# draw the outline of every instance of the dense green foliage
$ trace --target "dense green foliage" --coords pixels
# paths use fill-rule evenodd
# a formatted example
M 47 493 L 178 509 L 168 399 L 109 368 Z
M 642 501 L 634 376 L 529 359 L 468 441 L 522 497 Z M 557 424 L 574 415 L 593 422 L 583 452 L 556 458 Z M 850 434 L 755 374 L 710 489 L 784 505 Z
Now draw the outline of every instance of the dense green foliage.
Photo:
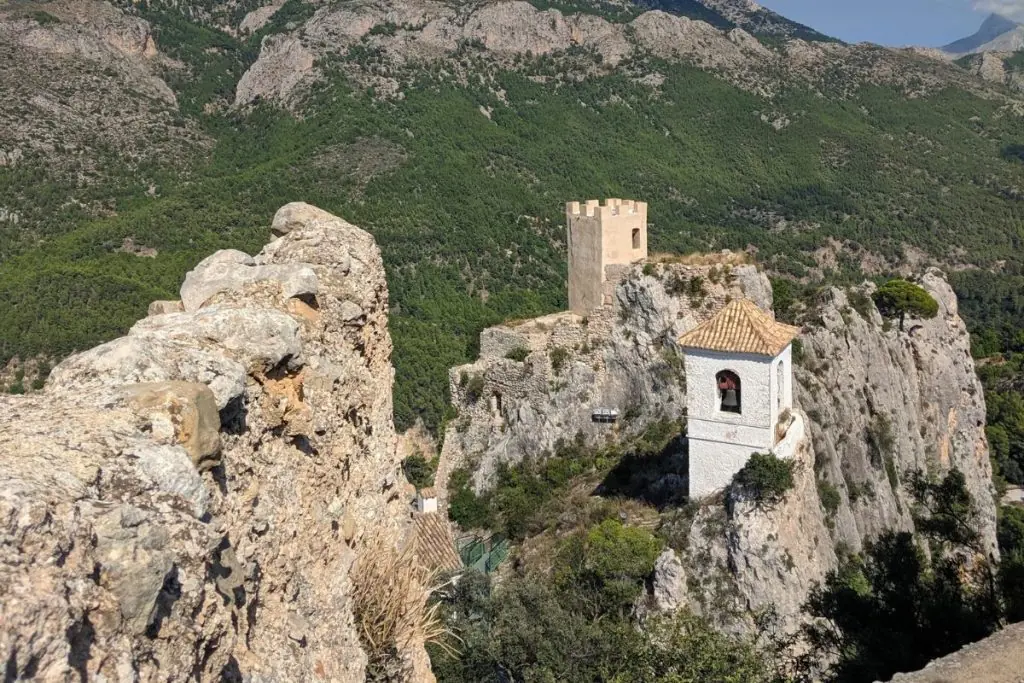
M 880 312 L 887 317 L 898 319 L 900 331 L 904 330 L 904 320 L 908 316 L 925 319 L 934 318 L 938 312 L 938 304 L 932 296 L 920 286 L 902 279 L 893 279 L 881 285 L 874 294 L 873 298 Z
M 461 469 L 452 474 L 449 484 L 450 497 L 449 516 L 463 528 L 488 528 L 516 541 L 542 532 L 549 527 L 558 510 L 566 504 L 567 490 L 572 482 L 582 477 L 602 482 L 596 488 L 605 495 L 626 497 L 659 506 L 682 502 L 680 489 L 663 490 L 653 486 L 668 474 L 685 474 L 686 460 L 680 457 L 682 448 L 681 424 L 666 421 L 652 424 L 633 442 L 594 449 L 585 447 L 580 434 L 571 442 L 558 442 L 554 453 L 545 453 L 536 458 L 527 458 L 515 465 L 503 464 L 499 467 L 494 488 L 478 497 L 470 487 L 468 470 Z
M 402 468 L 407 480 L 418 489 L 421 489 L 433 486 L 436 467 L 436 462 L 429 461 L 421 454 L 417 453 L 406 458 L 402 462 Z
M 1007 620 L 1015 622 L 1024 621 L 1024 507 L 1016 506 L 1002 506 L 999 512 L 998 527 L 998 541 L 1001 558 L 999 579 Z
M 794 464 L 792 460 L 783 460 L 770 453 L 756 453 L 751 455 L 746 465 L 734 476 L 731 489 L 733 493 L 741 492 L 761 504 L 771 505 L 779 501 L 794 485 L 793 470 Z
M 551 556 L 549 568 L 523 565 L 493 587 L 487 577 L 472 572 L 441 596 L 445 621 L 462 642 L 460 657 L 434 649 L 431 659 L 439 683 L 484 683 L 506 681 L 584 683 L 599 681 L 638 683 L 758 682 L 772 680 L 757 650 L 750 644 L 717 633 L 706 624 L 690 615 L 649 620 L 642 632 L 630 615 L 661 546 L 649 532 L 608 519 L 561 539 Z

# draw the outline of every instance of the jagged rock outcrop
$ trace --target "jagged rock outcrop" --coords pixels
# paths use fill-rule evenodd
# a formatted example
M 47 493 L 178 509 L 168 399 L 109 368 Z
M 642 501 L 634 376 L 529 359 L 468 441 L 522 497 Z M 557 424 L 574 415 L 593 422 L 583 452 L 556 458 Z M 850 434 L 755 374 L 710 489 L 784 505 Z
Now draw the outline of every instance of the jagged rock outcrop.
M 736 495 L 714 498 L 703 505 L 690 529 L 682 560 L 689 589 L 687 607 L 727 629 L 754 632 L 757 616 L 773 614 L 777 619 L 777 626 L 785 632 L 794 632 L 802 622 L 801 609 L 808 593 L 838 563 L 826 516 L 822 510 L 816 485 L 814 453 L 811 439 L 805 437 L 794 455 L 794 486 L 781 502 L 766 506 Z M 656 594 L 662 582 L 678 583 L 680 578 L 656 574 L 653 584 Z
M 685 381 L 677 338 L 708 318 L 730 298 L 746 296 L 765 308 L 771 307 L 771 289 L 766 276 L 751 265 L 732 265 L 733 255 L 720 255 L 721 264 L 689 265 L 674 263 L 622 266 L 605 284 L 609 304 L 585 317 L 566 312 L 483 330 L 478 361 L 453 369 L 450 374 L 451 397 L 459 415 L 446 430 L 437 481 L 443 497 L 448 474 L 457 467 L 473 464 L 475 486 L 488 489 L 498 466 L 555 450 L 559 441 L 571 441 L 579 433 L 590 446 L 635 436 L 657 420 L 681 420 L 685 410 Z M 616 424 L 595 423 L 592 411 L 602 408 L 617 409 L 621 418 Z
M 985 427 L 985 400 L 971 355 L 969 335 L 959 314 L 956 296 L 939 271 L 931 270 L 922 277 L 921 284 L 939 303 L 939 314 L 932 320 L 914 320 L 904 332 L 884 321 L 869 298 L 870 288 L 845 292 L 834 288 L 827 292 L 816 323 L 803 333 L 803 359 L 797 366 L 797 402 L 807 411 L 820 475 L 838 488 L 844 500 L 835 517 L 836 539 L 859 551 L 861 538 L 871 538 L 886 529 L 911 529 L 910 500 L 905 485 L 907 472 L 944 473 L 955 466 L 965 474 L 967 485 L 982 514 L 979 531 L 995 553 L 995 512 Z
M 1024 73 L 1018 69 L 1008 67 L 1007 60 L 1014 56 L 1014 52 L 1006 52 L 986 51 L 968 58 L 965 65 L 970 71 L 987 81 L 1010 87 L 1017 90 L 1024 91 Z
M 782 628 L 791 632 L 800 625 L 800 608 L 809 589 L 836 566 L 836 548 L 855 552 L 887 530 L 915 531 L 907 477 L 916 472 L 940 476 L 955 467 L 962 471 L 979 513 L 976 526 L 989 553 L 998 556 L 995 541 L 995 506 L 986 436 L 984 396 L 971 358 L 968 332 L 958 315 L 956 297 L 940 272 L 931 270 L 920 281 L 939 304 L 939 314 L 932 320 L 915 320 L 902 332 L 882 319 L 870 298 L 871 285 L 845 291 L 833 288 L 822 294 L 813 321 L 802 329 L 799 352 L 795 353 L 796 403 L 804 412 L 809 431 L 796 457 L 795 486 L 779 504 L 765 509 L 743 499 L 710 500 L 701 507 L 689 532 L 683 557 L 691 607 L 732 629 L 753 630 L 749 615 L 775 608 Z M 655 576 L 655 593 L 662 581 L 677 585 L 678 575 Z M 819 498 L 819 490 L 833 492 L 828 509 Z
M 56 368 L 41 394 L 0 397 L 0 606 L 0 649 L 10 678 L 42 680 L 306 680 L 363 681 L 367 661 L 353 617 L 356 596 L 349 571 L 366 547 L 400 543 L 408 527 L 407 499 L 401 493 L 392 414 L 388 295 L 380 254 L 370 234 L 307 204 L 290 204 L 276 214 L 274 239 L 255 258 L 231 251 L 214 254 L 190 273 L 182 292 L 184 307 L 141 320 L 126 336 L 67 359 Z M 421 667 L 408 678 L 431 681 L 421 648 L 402 654 Z

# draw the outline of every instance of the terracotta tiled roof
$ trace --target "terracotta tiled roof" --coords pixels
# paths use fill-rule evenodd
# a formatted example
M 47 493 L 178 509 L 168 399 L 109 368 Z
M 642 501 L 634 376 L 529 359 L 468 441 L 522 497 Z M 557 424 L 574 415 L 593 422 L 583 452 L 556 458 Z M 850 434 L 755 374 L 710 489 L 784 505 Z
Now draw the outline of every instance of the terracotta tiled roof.
M 737 353 L 745 353 L 775 357 L 799 334 L 799 328 L 777 322 L 750 300 L 738 299 L 729 303 L 710 319 L 680 338 L 679 342 L 682 347 Z
M 436 498 L 437 494 L 434 487 L 427 487 L 420 490 L 419 493 L 420 497 L 425 499 L 428 498 Z
M 421 562 L 427 566 L 439 572 L 455 571 L 462 568 L 462 562 L 455 548 L 455 544 L 449 524 L 442 514 L 434 513 L 416 515 L 415 522 L 417 541 L 416 552 Z

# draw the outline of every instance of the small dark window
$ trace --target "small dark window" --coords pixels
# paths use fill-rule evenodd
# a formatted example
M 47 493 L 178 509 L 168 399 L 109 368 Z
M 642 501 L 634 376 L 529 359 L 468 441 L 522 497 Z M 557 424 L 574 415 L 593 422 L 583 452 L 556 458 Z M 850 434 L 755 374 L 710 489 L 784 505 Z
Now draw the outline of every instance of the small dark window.
M 742 400 L 741 391 L 741 384 L 739 376 L 735 373 L 728 370 L 719 372 L 716 376 L 717 386 L 719 394 L 721 411 L 735 413 L 741 413 L 741 404 Z
M 637 228 L 632 230 L 632 249 L 637 250 L 641 248 L 640 233 L 640 229 Z

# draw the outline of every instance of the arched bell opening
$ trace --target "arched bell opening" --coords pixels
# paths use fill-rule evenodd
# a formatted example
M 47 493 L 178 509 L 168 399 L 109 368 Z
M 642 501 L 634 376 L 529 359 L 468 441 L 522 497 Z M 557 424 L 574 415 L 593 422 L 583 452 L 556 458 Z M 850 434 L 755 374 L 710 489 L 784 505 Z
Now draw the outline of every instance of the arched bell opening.
M 720 405 L 720 410 L 724 412 L 738 413 L 742 413 L 742 403 L 741 382 L 739 377 L 735 372 L 728 370 L 723 370 L 716 375 L 717 387 L 719 395 Z

